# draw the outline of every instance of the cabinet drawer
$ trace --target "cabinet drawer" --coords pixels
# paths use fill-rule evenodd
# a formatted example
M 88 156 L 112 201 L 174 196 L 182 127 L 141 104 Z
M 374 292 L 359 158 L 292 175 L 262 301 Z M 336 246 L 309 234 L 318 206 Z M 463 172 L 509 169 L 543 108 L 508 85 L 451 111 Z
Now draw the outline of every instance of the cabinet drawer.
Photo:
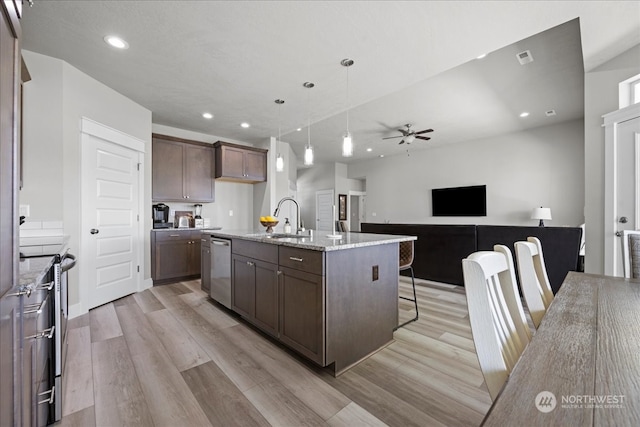
M 324 260 L 323 253 L 324 252 L 311 250 L 295 248 L 284 246 L 280 246 L 278 264 L 282 266 L 319 275 L 324 275 L 323 260 Z
M 168 231 L 166 232 L 155 232 L 155 237 L 157 242 L 171 241 L 186 240 L 191 240 L 191 233 L 187 231 Z
M 275 264 L 278 262 L 278 246 L 273 244 L 250 241 L 239 239 L 233 239 L 232 244 L 232 252 L 235 254 L 242 255 L 251 258 L 256 259 Z

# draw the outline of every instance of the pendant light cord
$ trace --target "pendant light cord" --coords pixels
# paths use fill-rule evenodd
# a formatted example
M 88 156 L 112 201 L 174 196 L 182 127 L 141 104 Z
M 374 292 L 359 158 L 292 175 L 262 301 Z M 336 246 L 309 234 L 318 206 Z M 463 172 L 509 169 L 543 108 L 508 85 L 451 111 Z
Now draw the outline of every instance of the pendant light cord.
M 349 108 L 350 110 L 349 101 L 349 66 L 347 66 L 347 89 L 346 87 L 347 100 L 346 98 L 347 103 L 346 108 L 347 106 L 347 134 L 349 131 Z

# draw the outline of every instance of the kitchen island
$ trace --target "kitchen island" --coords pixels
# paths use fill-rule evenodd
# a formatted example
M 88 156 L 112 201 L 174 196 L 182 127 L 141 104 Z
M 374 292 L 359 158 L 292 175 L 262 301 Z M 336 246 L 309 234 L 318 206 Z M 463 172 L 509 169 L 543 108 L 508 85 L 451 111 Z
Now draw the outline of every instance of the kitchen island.
M 336 376 L 393 341 L 393 330 L 398 325 L 398 266 L 400 242 L 415 240 L 415 236 L 405 236 L 358 233 L 341 233 L 341 239 L 329 239 L 326 232 L 314 231 L 312 236 L 302 236 L 221 230 L 206 233 L 215 237 L 231 240 L 231 308 L 249 322 L 290 348 L 321 366 L 330 366 Z

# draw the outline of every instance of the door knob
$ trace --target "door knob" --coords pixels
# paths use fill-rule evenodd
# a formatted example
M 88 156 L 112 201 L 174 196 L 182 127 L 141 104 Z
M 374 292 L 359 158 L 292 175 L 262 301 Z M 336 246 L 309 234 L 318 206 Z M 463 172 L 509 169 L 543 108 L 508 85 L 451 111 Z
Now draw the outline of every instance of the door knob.
M 99 232 L 99 230 L 94 228 L 93 227 L 90 231 L 91 234 L 98 234 Z
M 629 222 L 628 221 L 627 217 L 623 216 L 621 218 L 620 216 L 619 222 L 624 224 L 625 223 Z

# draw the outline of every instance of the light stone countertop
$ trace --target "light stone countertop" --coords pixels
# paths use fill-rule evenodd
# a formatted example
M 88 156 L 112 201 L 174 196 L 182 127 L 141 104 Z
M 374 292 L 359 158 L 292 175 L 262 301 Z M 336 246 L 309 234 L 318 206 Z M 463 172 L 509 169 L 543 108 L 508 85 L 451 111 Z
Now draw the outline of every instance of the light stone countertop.
M 35 286 L 43 282 L 55 260 L 55 256 L 46 255 L 44 256 L 37 256 L 26 258 L 20 258 L 19 269 L 19 283 L 20 287 Z M 21 245 L 33 245 L 35 246 L 43 244 L 49 246 L 57 245 L 60 247 L 54 250 L 59 254 L 62 255 L 68 247 L 69 236 L 55 236 L 55 238 L 39 237 L 21 239 Z
M 205 233 L 209 232 L 210 231 L 221 230 L 221 227 L 217 227 L 197 228 L 193 227 L 185 228 L 187 227 L 181 228 L 177 228 L 173 227 L 171 228 L 165 228 L 151 229 L 152 232 L 173 232 L 194 231 L 201 231 Z
M 219 230 L 204 232 L 215 237 L 231 239 L 240 239 L 319 251 L 327 251 L 351 249 L 353 248 L 417 240 L 417 236 L 390 235 L 384 234 L 362 233 L 355 232 L 335 233 L 341 235 L 341 239 L 333 239 L 326 236 L 332 233 L 325 231 L 313 230 L 313 236 L 297 237 L 280 237 L 275 238 L 263 231 L 259 232 L 252 230 Z M 283 233 L 272 233 L 278 236 L 283 236 Z

